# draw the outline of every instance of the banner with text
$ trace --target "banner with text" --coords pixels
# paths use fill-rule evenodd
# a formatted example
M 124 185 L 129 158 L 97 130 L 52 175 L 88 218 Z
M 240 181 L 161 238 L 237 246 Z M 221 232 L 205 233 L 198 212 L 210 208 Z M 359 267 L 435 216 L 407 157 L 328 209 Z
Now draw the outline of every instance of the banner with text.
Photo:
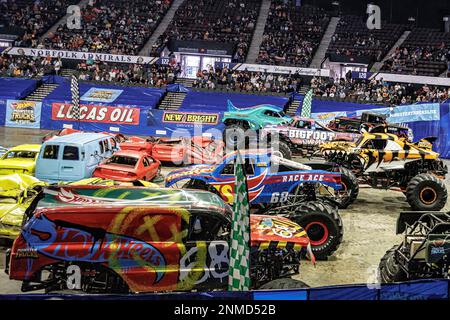
M 30 128 L 40 128 L 41 113 L 42 103 L 33 101 L 13 100 L 7 100 L 6 107 L 5 126 L 9 127 Z

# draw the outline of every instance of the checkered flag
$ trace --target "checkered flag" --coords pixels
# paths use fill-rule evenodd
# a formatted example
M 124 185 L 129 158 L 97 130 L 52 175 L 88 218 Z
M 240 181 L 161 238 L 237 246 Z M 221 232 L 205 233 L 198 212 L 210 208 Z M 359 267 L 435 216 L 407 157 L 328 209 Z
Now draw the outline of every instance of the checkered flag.
M 248 198 L 247 185 L 243 165 L 242 158 L 239 152 L 237 154 L 235 166 L 235 192 L 233 208 L 233 214 L 231 236 L 230 258 L 229 279 L 228 287 L 229 291 L 244 291 L 249 290 L 250 284 L 250 251 L 249 247 L 250 237 L 250 210 Z
M 80 120 L 80 102 L 79 89 L 78 78 L 74 75 L 72 75 L 71 81 L 71 85 L 72 105 L 72 113 L 73 119 L 78 120 Z
M 311 88 L 307 93 L 304 99 L 302 104 L 301 117 L 308 118 L 312 117 L 311 116 L 312 105 L 313 91 Z

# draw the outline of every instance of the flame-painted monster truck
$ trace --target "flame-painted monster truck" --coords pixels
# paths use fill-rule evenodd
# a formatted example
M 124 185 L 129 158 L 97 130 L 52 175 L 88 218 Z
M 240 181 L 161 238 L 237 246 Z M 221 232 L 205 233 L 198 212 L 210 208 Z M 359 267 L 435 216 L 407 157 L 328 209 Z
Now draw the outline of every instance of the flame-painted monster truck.
M 260 130 L 267 125 L 276 125 L 290 122 L 292 118 L 284 114 L 283 108 L 273 105 L 265 104 L 247 108 L 237 108 L 228 100 L 227 110 L 224 114 L 222 120 L 225 125 L 225 129 L 223 133 L 223 139 L 228 147 L 241 147 L 250 143 L 250 139 L 255 138 L 255 142 L 259 138 L 256 136 Z M 245 132 L 250 129 L 254 131 L 256 137 L 246 137 Z
M 438 211 L 445 206 L 447 199 L 447 190 L 443 181 L 447 172 L 447 168 L 439 158 L 439 154 L 432 150 L 432 144 L 437 138 L 425 138 L 415 143 L 410 142 L 405 138 L 400 138 L 396 135 L 383 133 L 364 133 L 356 143 L 342 142 L 334 142 L 326 143 L 321 146 L 321 152 L 326 159 L 350 170 L 358 177 L 360 184 L 367 184 L 373 188 L 386 189 L 399 189 L 406 195 L 407 201 L 413 210 L 424 211 Z M 357 193 L 349 197 L 353 200 L 357 198 Z
M 311 241 L 313 252 L 318 259 L 325 259 L 333 253 L 340 245 L 343 235 L 342 221 L 336 207 L 340 197 L 346 197 L 346 195 L 338 193 L 341 188 L 341 174 L 322 170 L 314 170 L 308 166 L 265 153 L 259 153 L 247 150 L 242 153 L 247 180 L 247 184 L 250 204 L 253 211 L 258 213 L 282 215 L 287 217 L 305 228 Z M 236 152 L 227 155 L 219 165 L 198 165 L 176 170 L 166 176 L 166 186 L 207 190 L 217 194 L 225 201 L 231 204 L 234 199 L 234 167 L 236 159 Z
M 397 222 L 397 234 L 404 234 L 404 239 L 401 244 L 395 246 L 386 252 L 379 265 L 379 277 L 382 283 L 387 283 L 428 278 L 449 278 L 450 264 L 450 212 L 402 212 Z
M 22 291 L 28 291 L 45 289 L 47 292 L 78 289 L 88 293 L 129 293 L 227 289 L 228 284 L 231 219 L 231 208 L 211 192 L 133 187 L 63 186 L 46 188 L 29 209 L 21 233 L 6 256 L 6 272 L 11 279 L 22 281 Z M 277 289 L 285 287 L 306 287 L 304 283 L 289 277 L 299 273 L 300 258 L 308 251 L 313 260 L 308 235 L 300 226 L 286 218 L 261 215 L 251 215 L 250 266 L 251 288 Z

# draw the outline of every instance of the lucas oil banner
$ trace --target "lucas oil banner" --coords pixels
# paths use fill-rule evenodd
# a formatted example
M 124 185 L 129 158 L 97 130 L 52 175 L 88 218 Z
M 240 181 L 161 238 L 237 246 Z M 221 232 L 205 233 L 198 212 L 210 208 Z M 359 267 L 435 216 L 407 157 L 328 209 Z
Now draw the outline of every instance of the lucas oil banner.
M 82 101 L 101 102 L 107 103 L 111 103 L 113 102 L 122 94 L 123 90 L 110 89 L 96 88 L 90 88 L 81 98 Z
M 139 125 L 140 113 L 140 109 L 136 108 L 112 106 L 84 105 L 80 105 L 80 117 L 79 121 L 84 122 L 106 123 L 111 124 Z M 52 120 L 67 121 L 77 121 L 73 117 L 71 104 L 53 103 L 52 106 Z
M 29 101 L 13 100 L 7 100 L 5 126 L 9 127 L 32 128 L 40 128 L 41 113 L 42 103 L 40 102 Z

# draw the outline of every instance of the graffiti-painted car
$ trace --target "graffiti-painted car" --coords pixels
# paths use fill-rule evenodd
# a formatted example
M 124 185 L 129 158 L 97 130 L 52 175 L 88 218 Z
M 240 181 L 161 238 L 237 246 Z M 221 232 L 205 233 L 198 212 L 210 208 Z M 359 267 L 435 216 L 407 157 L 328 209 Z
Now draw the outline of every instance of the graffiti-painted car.
M 36 161 L 38 157 L 40 151 L 41 145 L 35 144 L 24 144 L 9 149 L 0 159 L 0 175 L 6 175 L 16 173 L 34 175 L 35 173 Z
M 138 180 L 151 181 L 159 174 L 161 169 L 160 167 L 161 163 L 146 153 L 137 151 L 127 150 L 122 150 L 114 153 L 112 157 L 108 159 L 95 168 L 93 173 L 93 177 L 122 181 L 133 181 Z
M 5 239 L 14 239 L 19 235 L 24 213 L 31 203 L 34 198 L 45 184 L 37 179 L 31 176 L 23 174 L 12 174 L 8 175 L 0 176 L 0 238 Z
M 224 151 L 224 142 L 219 140 L 201 136 L 197 136 L 190 138 L 160 138 L 157 143 L 153 147 L 152 152 L 152 156 L 162 162 L 168 162 L 185 165 L 192 164 L 216 163 L 222 159 Z
M 274 125 L 266 125 L 261 131 L 261 138 L 268 143 L 268 145 L 276 144 L 277 149 L 284 158 L 290 159 L 294 156 L 310 157 L 319 150 L 322 143 L 332 141 L 355 141 L 360 137 L 360 133 L 342 132 L 336 132 L 319 123 L 312 119 L 299 117 L 295 116 L 289 123 Z
M 314 170 L 309 166 L 288 160 L 266 153 L 260 153 L 256 151 L 248 150 L 242 153 L 247 179 L 247 184 L 250 204 L 255 211 L 268 214 L 283 214 L 305 228 L 310 238 L 314 253 L 319 259 L 325 259 L 337 249 L 342 239 L 342 222 L 337 212 L 336 201 L 337 192 L 341 189 L 341 174 L 322 170 Z M 234 185 L 235 181 L 234 170 L 236 158 L 236 152 L 227 155 L 219 165 L 198 165 L 176 170 L 166 176 L 166 186 L 171 187 L 201 189 L 216 193 L 225 201 L 231 204 L 234 199 Z
M 63 183 L 61 184 L 75 185 L 80 186 L 80 185 L 103 186 L 137 186 L 146 187 L 156 188 L 160 187 L 156 184 L 151 182 L 140 180 L 136 180 L 128 182 L 129 181 L 120 181 L 108 179 L 96 178 L 88 178 L 86 179 L 81 180 L 74 182 L 67 183 Z
M 99 293 L 210 290 L 224 289 L 228 286 L 231 209 L 220 198 L 210 192 L 163 189 L 104 187 L 65 187 L 48 187 L 34 203 L 32 210 L 28 211 L 24 227 L 7 255 L 6 271 L 11 279 L 22 281 L 22 290 L 27 291 L 43 289 L 50 291 L 65 289 L 79 289 L 91 293 Z M 299 273 L 300 258 L 309 252 L 310 258 L 314 259 L 306 232 L 299 226 L 287 218 L 253 215 L 250 217 L 251 233 L 250 274 L 252 287 L 275 288 L 274 280 Z M 302 282 L 291 279 L 290 286 L 305 286 Z M 79 276 L 79 283 L 73 280 Z M 50 274 L 44 279 L 43 274 Z

